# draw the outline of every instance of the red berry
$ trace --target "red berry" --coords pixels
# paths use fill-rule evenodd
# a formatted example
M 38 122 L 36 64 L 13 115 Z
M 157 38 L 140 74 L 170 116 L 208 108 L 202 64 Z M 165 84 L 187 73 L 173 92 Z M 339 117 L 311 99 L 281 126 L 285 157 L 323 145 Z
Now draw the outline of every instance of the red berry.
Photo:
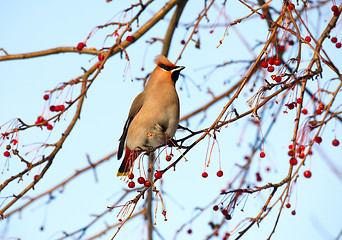
M 274 65 L 279 66 L 281 65 L 281 61 L 279 59 L 275 59 L 274 61 Z
M 332 11 L 334 12 L 338 10 L 338 7 L 335 5 L 334 4 L 331 8 Z
M 154 175 L 155 178 L 158 179 L 162 178 L 162 173 L 159 171 L 157 171 Z
M 294 166 L 295 164 L 296 166 L 298 162 L 296 158 L 294 158 L 294 157 L 290 159 L 289 163 Z
M 313 175 L 312 174 L 311 171 L 308 170 L 304 172 L 304 177 L 309 178 Z
M 64 105 L 57 105 L 59 106 L 54 106 L 54 111 L 58 111 L 56 112 L 63 111 L 65 109 Z
M 102 55 L 101 53 L 98 57 L 99 62 L 100 61 L 103 61 L 104 59 L 103 53 Z
M 130 188 L 134 188 L 135 187 L 135 183 L 132 181 L 131 180 L 128 184 L 129 189 Z
M 78 43 L 78 44 L 76 48 L 78 51 L 82 51 L 83 49 L 86 45 L 85 43 L 82 42 Z
M 321 105 L 320 103 L 318 108 L 321 110 L 324 110 L 325 107 L 324 104 L 321 103 Z
M 187 233 L 190 234 L 192 233 L 192 230 L 190 229 L 188 229 Z
M 335 139 L 332 141 L 332 145 L 337 147 L 338 145 L 339 147 L 339 140 Z
M 181 44 L 184 45 L 185 44 L 185 40 L 181 40 Z
M 318 137 L 315 137 L 315 142 L 319 144 L 322 142 L 322 138 L 320 136 L 316 136 Z
M 53 128 L 54 127 L 50 124 L 46 124 L 48 125 L 46 126 L 48 130 L 52 130 Z
M 60 111 L 60 105 L 56 105 L 58 106 L 54 106 L 54 111 L 56 111 L 56 112 Z
M 274 64 L 274 60 L 275 60 L 272 56 L 271 58 L 269 58 L 268 62 L 271 66 L 272 65 Z
M 336 48 L 341 48 L 342 44 L 340 43 L 336 43 L 335 47 L 336 45 Z
M 127 36 L 126 39 L 126 40 L 130 42 L 134 40 L 135 39 L 131 36 Z
M 305 116 L 308 112 L 307 109 L 303 109 L 302 112 Z
M 265 152 L 261 152 L 260 155 L 261 158 L 264 158 L 266 156 Z
M 13 145 L 15 145 L 19 142 L 15 139 L 13 139 L 12 138 L 11 143 L 13 143 Z
M 292 3 L 288 5 L 288 9 L 292 11 L 293 10 L 295 9 L 295 5 Z
M 64 105 L 58 105 L 58 111 L 63 111 L 65 109 Z
M 296 215 L 296 211 L 294 209 L 291 213 L 292 215 Z
M 166 156 L 166 161 L 171 161 L 172 157 L 169 155 Z
M 137 180 L 138 183 L 140 184 L 144 184 L 145 182 L 145 181 L 144 177 L 139 177 Z
M 294 109 L 295 106 L 294 103 L 290 103 L 287 105 L 290 110 Z
M 262 179 L 259 175 L 256 180 L 259 182 L 263 181 L 262 180 Z
M 131 172 L 128 176 L 129 179 L 134 179 L 134 174 L 132 173 Z
M 9 157 L 10 156 L 10 152 L 9 151 L 5 151 L 4 154 L 5 157 Z
M 35 175 L 34 178 L 35 182 L 39 177 L 39 175 Z
M 298 149 L 299 152 L 303 152 L 305 150 L 305 146 L 304 145 L 300 145 Z
M 217 211 L 219 209 L 218 205 L 214 205 L 213 208 L 214 211 Z
M 215 30 L 210 30 L 209 34 L 210 33 L 211 35 L 214 31 Z
M 332 14 L 336 17 L 337 17 L 341 14 L 340 13 L 338 10 L 333 12 L 335 14 Z
M 279 52 L 280 51 L 281 52 L 285 51 L 285 46 L 281 45 L 278 47 Z
M 226 209 L 224 209 L 220 212 L 222 212 L 222 214 L 226 216 L 227 214 L 228 216 L 228 210 Z
M 151 182 L 148 180 L 147 179 L 144 183 L 144 186 L 147 187 L 151 186 Z
M 49 95 L 47 94 L 43 96 L 44 100 L 48 100 L 49 99 Z
M 279 83 L 279 81 L 280 83 L 282 79 L 281 76 L 276 76 L 274 80 Z
M 56 112 L 55 108 L 56 107 L 52 105 L 51 107 L 50 105 L 50 111 L 54 112 L 55 110 Z
M 305 41 L 310 42 L 311 41 L 311 37 L 310 36 L 306 36 L 305 39 Z
M 264 61 L 261 62 L 261 67 L 266 68 L 268 67 L 268 62 Z
M 319 109 L 317 109 L 316 112 L 317 115 L 319 115 L 323 112 Z
M 207 172 L 203 172 L 202 175 L 203 178 L 207 178 L 208 177 L 208 173 Z
M 288 44 L 292 46 L 293 44 L 294 46 L 294 41 L 293 40 L 289 40 L 288 43 Z
M 289 156 L 295 156 L 295 151 L 293 150 L 289 150 L 288 153 Z
M 336 37 L 332 37 L 331 40 L 332 43 L 337 43 L 337 38 Z
M 274 71 L 274 67 L 273 66 L 269 66 L 267 70 L 269 71 L 267 72 L 273 72 Z
M 223 175 L 223 171 L 219 170 L 217 173 L 217 175 L 218 177 L 222 177 Z
M 304 151 L 303 153 L 302 151 L 299 155 L 300 160 L 301 159 L 304 159 L 305 155 Z
M 40 123 L 44 121 L 44 118 L 41 116 L 40 115 L 37 119 L 37 122 Z
M 299 104 L 303 103 L 302 102 L 302 99 L 301 98 L 297 98 L 296 102 Z
M 285 206 L 287 207 L 285 208 L 290 208 L 291 206 L 290 202 L 289 204 L 288 202 Z
M 101 68 L 101 63 L 99 63 L 98 62 L 97 67 L 99 70 L 103 69 L 103 64 Z

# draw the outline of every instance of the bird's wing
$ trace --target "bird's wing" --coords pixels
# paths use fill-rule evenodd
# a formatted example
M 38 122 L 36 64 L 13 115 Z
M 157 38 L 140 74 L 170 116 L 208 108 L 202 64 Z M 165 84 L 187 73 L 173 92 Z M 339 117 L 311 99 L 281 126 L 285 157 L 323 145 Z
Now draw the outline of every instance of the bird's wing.
M 118 151 L 117 157 L 119 160 L 122 156 L 124 148 L 124 146 L 128 130 L 129 127 L 132 121 L 137 114 L 140 110 L 143 105 L 144 101 L 144 92 L 142 92 L 135 98 L 133 102 L 127 119 L 123 129 L 123 132 L 119 140 L 120 141 Z

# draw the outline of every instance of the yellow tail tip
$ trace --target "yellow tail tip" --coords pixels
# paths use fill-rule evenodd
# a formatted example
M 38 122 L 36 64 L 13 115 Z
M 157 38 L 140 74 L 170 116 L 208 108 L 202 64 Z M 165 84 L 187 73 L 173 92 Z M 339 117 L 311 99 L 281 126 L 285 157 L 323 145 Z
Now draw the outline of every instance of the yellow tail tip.
M 126 176 L 130 173 L 128 172 L 124 172 L 120 173 L 122 172 L 117 172 L 117 177 L 121 177 Z

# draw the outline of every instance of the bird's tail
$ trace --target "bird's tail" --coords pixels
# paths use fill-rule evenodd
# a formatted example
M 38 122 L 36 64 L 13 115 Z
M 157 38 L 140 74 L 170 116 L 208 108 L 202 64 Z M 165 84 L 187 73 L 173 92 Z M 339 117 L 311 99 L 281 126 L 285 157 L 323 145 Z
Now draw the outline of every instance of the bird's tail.
M 118 177 L 127 176 L 129 173 L 133 164 L 133 163 L 138 156 L 140 155 L 140 151 L 137 151 L 133 149 L 133 151 L 132 151 L 126 146 L 125 152 L 125 156 L 123 160 L 119 169 L 118 170 L 117 175 Z

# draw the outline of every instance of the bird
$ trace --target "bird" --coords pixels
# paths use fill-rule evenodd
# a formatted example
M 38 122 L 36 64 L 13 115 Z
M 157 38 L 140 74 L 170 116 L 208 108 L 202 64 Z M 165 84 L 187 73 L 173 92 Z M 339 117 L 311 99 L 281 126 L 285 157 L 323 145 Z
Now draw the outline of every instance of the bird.
M 182 66 L 177 66 L 169 61 L 164 55 L 158 55 L 154 61 L 157 66 L 151 74 L 144 89 L 134 100 L 132 104 L 120 138 L 117 156 L 119 161 L 123 155 L 125 149 L 125 154 L 122 162 L 117 172 L 117 176 L 126 176 L 131 172 L 134 162 L 142 152 L 152 153 L 158 146 L 165 145 L 173 138 L 177 129 L 179 122 L 180 108 L 178 95 L 175 86 L 181 71 L 186 67 Z

